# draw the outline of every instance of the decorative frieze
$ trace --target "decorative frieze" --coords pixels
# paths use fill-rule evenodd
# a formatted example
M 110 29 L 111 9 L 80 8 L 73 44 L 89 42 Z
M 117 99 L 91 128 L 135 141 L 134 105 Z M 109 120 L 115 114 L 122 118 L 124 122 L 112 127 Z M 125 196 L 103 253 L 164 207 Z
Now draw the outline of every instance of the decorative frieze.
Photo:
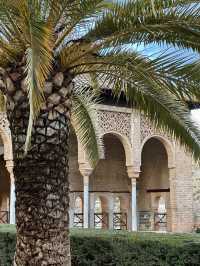
M 141 142 L 147 137 L 153 135 L 159 135 L 164 137 L 170 140 L 171 140 L 171 136 L 165 132 L 161 129 L 156 128 L 154 124 L 149 120 L 147 116 L 144 116 L 142 113 L 140 117 L 141 121 L 140 119 L 141 135 Z
M 4 112 L 0 112 L 0 136 L 3 142 L 4 148 L 4 158 L 7 163 L 6 163 L 8 170 L 12 177 L 12 170 L 13 166 L 12 159 L 13 161 L 12 143 L 11 135 L 10 126 L 7 116 L 8 115 Z
M 7 114 L 4 112 L 0 112 L 0 131 L 7 132 L 5 133 L 10 134 L 10 127 L 9 122 L 7 118 Z
M 110 132 L 114 132 L 118 133 L 123 136 L 126 136 L 130 141 L 131 139 L 131 114 L 129 113 L 118 112 L 102 110 L 98 110 L 97 115 L 98 113 L 98 124 L 102 135 Z

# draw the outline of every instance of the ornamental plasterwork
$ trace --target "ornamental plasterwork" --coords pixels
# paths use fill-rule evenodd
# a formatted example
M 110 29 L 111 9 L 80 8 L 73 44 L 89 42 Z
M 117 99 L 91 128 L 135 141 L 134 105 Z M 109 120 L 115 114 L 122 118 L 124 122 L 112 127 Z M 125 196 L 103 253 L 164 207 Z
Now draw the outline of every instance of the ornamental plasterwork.
M 108 133 L 112 131 L 116 132 L 122 135 L 122 136 L 126 136 L 129 140 L 131 140 L 130 136 L 131 132 L 131 114 L 129 113 L 112 111 L 98 110 L 97 114 L 98 116 L 98 124 L 100 128 L 102 134 Z
M 4 160 L 6 161 L 6 165 L 7 169 L 10 174 L 10 177 L 12 183 L 14 179 L 13 170 L 13 158 L 12 143 L 11 136 L 10 125 L 7 116 L 8 115 L 4 112 L 0 112 L 0 137 L 2 138 L 4 146 Z
M 142 141 L 147 137 L 153 135 L 160 135 L 165 137 L 170 140 L 171 140 L 171 137 L 165 132 L 163 132 L 163 130 L 158 129 L 157 130 L 153 124 L 148 118 L 141 114 L 140 126 L 141 128 L 141 141 Z
M 10 131 L 9 122 L 7 118 L 7 114 L 4 112 L 0 112 L 0 131 L 4 131 L 4 132 L 6 131 L 9 135 Z

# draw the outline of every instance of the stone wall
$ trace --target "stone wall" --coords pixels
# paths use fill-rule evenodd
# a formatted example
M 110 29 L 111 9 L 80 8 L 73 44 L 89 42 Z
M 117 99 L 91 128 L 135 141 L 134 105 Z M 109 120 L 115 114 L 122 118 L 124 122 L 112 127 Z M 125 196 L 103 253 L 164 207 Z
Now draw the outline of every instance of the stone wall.
M 185 152 L 184 148 L 179 146 L 180 145 L 176 145 L 176 170 L 175 168 L 176 174 L 174 184 L 176 188 L 176 198 L 175 196 L 176 204 L 177 222 L 175 231 L 180 232 L 191 232 L 193 228 L 194 221 L 193 216 L 193 195 L 192 172 L 192 157 L 188 154 Z
M 196 164 L 194 162 L 193 167 L 193 195 L 194 203 L 193 201 L 194 215 L 194 221 L 195 227 L 199 227 L 200 229 L 200 167 Z
M 138 183 L 138 210 L 154 210 L 156 207 L 156 198 L 161 197 L 165 198 L 169 218 L 168 223 L 171 223 L 170 230 L 184 232 L 191 232 L 194 225 L 194 215 L 197 220 L 199 209 L 199 202 L 195 193 L 194 212 L 193 211 L 192 162 L 191 158 L 179 144 L 174 142 L 171 137 L 159 130 L 155 129 L 148 119 L 134 110 L 132 111 L 128 108 L 108 106 L 98 106 L 98 126 L 104 141 L 105 151 L 105 159 L 101 159 L 90 177 L 89 188 L 92 199 L 96 198 L 92 194 L 94 192 L 102 196 L 107 202 L 111 196 L 109 193 L 125 193 L 127 197 L 130 201 L 131 183 L 127 173 L 127 166 L 132 165 L 134 169 L 141 171 Z M 76 137 L 71 137 L 70 168 L 70 187 L 71 191 L 77 191 L 77 195 L 82 195 L 78 191 L 83 192 L 83 179 L 78 168 L 78 147 Z M 146 193 L 146 189 L 155 189 L 170 189 L 170 192 L 163 192 L 155 195 L 150 193 Z M 199 186 L 198 180 L 199 173 L 194 182 L 194 186 Z M 124 201 L 126 206 L 129 206 L 130 213 L 130 205 L 128 201 Z M 142 161 L 142 152 L 144 149 L 144 157 Z
M 200 170 L 196 167 L 192 174 L 192 159 L 169 135 L 155 128 L 151 122 L 137 111 L 130 108 L 102 105 L 97 106 L 99 132 L 104 141 L 105 151 L 105 159 L 101 159 L 90 177 L 89 184 L 90 195 L 94 200 L 94 193 L 104 193 L 104 198 L 108 199 L 111 198 L 113 193 L 120 195 L 123 200 L 123 205 L 130 211 L 130 201 L 131 183 L 127 173 L 127 167 L 132 169 L 136 176 L 141 171 L 138 183 L 139 188 L 138 197 L 138 209 L 144 209 L 153 208 L 155 197 L 150 196 L 145 194 L 145 188 L 170 188 L 170 193 L 157 195 L 166 197 L 167 205 L 171 210 L 170 215 L 171 231 L 190 232 L 194 225 L 194 218 L 196 223 L 200 223 L 200 192 Z M 83 177 L 79 170 L 80 157 L 82 166 L 89 165 L 85 156 L 80 156 L 81 150 L 78 144 L 75 133 L 72 131 L 70 138 L 70 157 L 69 161 L 70 173 L 69 177 L 70 185 L 70 189 L 72 193 L 71 200 L 72 205 L 77 195 L 82 197 L 83 187 Z M 5 114 L 3 114 L 0 129 L 4 145 L 4 159 L 12 161 L 12 146 L 9 133 L 8 126 L 5 121 Z M 145 151 L 144 160 L 142 160 L 142 156 L 143 146 Z M 144 166 L 141 161 L 145 161 Z M 1 191 L 1 198 L 3 194 Z

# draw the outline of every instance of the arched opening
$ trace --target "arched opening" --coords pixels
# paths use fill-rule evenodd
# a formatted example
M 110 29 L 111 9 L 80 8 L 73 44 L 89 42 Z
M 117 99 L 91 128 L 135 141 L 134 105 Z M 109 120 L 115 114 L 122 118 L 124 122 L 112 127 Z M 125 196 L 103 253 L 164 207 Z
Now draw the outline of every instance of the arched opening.
M 155 230 L 158 231 L 164 231 L 164 233 L 167 229 L 167 217 L 166 202 L 165 198 L 163 196 L 159 196 L 158 198 L 157 196 L 157 200 L 155 200 L 157 204 L 157 212 L 155 212 L 154 218 Z
M 128 208 L 126 208 L 126 206 L 127 198 L 122 198 L 118 196 L 117 195 L 114 199 L 113 217 L 113 229 L 120 230 L 127 229 L 127 212 Z
M 158 212 L 161 213 L 166 213 L 166 204 L 165 199 L 161 196 L 160 198 L 159 196 L 158 203 Z
M 77 198 L 76 196 L 74 207 L 74 218 L 73 223 L 74 227 L 82 228 L 83 226 L 83 202 L 81 197 L 79 195 Z
M 113 192 L 111 191 L 127 192 L 129 191 L 130 181 L 127 174 L 126 167 L 126 160 L 125 151 L 123 146 L 120 140 L 114 135 L 109 133 L 104 135 L 103 140 L 105 154 L 105 158 L 100 160 L 97 165 L 91 178 L 91 188 L 93 191 L 104 192 Z
M 144 144 L 142 152 L 142 156 L 141 173 L 138 184 L 138 199 L 139 221 L 139 225 L 141 230 L 159 230 L 165 231 L 170 228 L 168 216 L 170 216 L 170 187 L 169 180 L 168 159 L 168 155 L 164 145 L 159 139 L 152 137 Z
M 103 217 L 102 204 L 101 198 L 98 196 L 95 201 L 94 206 L 94 227 L 97 229 L 102 229 L 104 225 Z
M 118 213 L 121 212 L 121 202 L 119 197 L 117 195 L 114 199 L 114 212 Z
M 101 198 L 99 197 L 97 197 L 95 201 L 95 203 L 94 207 L 95 213 L 102 213 L 102 205 Z
M 100 197 L 108 199 L 109 205 L 111 200 L 110 197 L 110 193 L 112 193 L 112 198 L 117 196 L 122 197 L 126 199 L 128 203 L 130 199 L 131 184 L 130 180 L 127 174 L 126 161 L 126 156 L 124 147 L 118 136 L 114 134 L 108 133 L 103 136 L 103 141 L 104 147 L 105 157 L 99 161 L 90 179 L 90 183 L 91 191 L 95 194 L 97 193 Z M 108 213 L 109 219 L 112 217 L 111 213 L 112 209 L 108 206 L 103 211 Z M 114 224 L 114 221 L 109 220 L 109 225 Z M 124 210 L 124 212 L 128 213 L 129 209 Z M 127 206 L 130 204 L 123 204 Z
M 75 212 L 78 213 L 82 213 L 83 211 L 83 207 L 82 200 L 80 196 L 78 196 L 75 201 Z
M 113 222 L 113 228 L 117 230 L 121 229 L 121 202 L 119 197 L 117 195 L 114 199 L 114 212 L 113 217 L 114 215 Z
M 108 207 L 108 202 L 106 197 L 101 196 L 97 195 L 94 204 L 94 228 L 99 229 L 107 229 L 108 227 L 108 211 L 107 213 Z
M 1 140 L 0 145 L 0 224 L 3 223 L 8 223 L 9 221 L 9 215 L 10 191 L 10 176 L 5 165 L 4 156 L 3 157 L 4 149 L 3 144 Z

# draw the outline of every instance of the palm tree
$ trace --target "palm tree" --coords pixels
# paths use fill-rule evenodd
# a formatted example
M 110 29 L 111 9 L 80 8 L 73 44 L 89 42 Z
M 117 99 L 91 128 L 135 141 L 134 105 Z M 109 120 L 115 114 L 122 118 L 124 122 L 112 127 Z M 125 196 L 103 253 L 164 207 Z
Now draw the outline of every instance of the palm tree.
M 190 114 L 185 101 L 189 97 L 199 99 L 199 93 L 196 85 L 199 81 L 193 81 L 186 65 L 187 61 L 174 53 L 165 54 L 148 58 L 134 49 L 137 45 L 164 44 L 196 52 L 200 52 L 199 31 L 199 7 L 188 0 L 146 0 L 122 1 L 84 0 L 0 0 L 0 90 L 6 96 L 8 116 L 12 133 L 14 160 L 15 164 L 14 171 L 16 186 L 16 200 L 17 240 L 14 264 L 18 266 L 33 265 L 70 265 L 70 250 L 68 228 L 69 218 L 67 214 L 69 205 L 68 168 L 69 131 L 71 120 L 75 121 L 83 145 L 88 152 L 89 159 L 94 165 L 98 158 L 98 143 L 91 113 L 93 109 L 90 104 L 94 94 L 98 95 L 101 86 L 107 86 L 112 89 L 114 97 L 119 98 L 123 90 L 130 105 L 135 105 L 152 119 L 156 125 L 168 131 L 191 151 L 196 159 L 200 158 L 200 134 L 190 119 Z M 90 79 L 95 86 L 88 88 L 88 83 L 82 82 L 85 78 Z M 79 83 L 73 82 L 78 77 Z

